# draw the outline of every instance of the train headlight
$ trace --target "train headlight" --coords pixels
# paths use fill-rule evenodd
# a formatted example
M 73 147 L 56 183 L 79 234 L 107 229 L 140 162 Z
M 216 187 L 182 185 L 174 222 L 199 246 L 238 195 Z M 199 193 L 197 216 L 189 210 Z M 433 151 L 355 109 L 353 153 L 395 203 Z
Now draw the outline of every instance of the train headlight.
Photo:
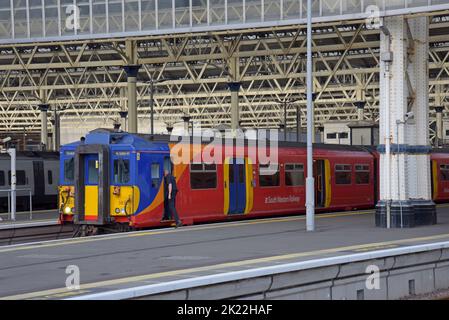
M 117 214 L 120 213 L 120 209 L 118 208 L 116 208 L 115 210 L 115 214 L 116 212 Z
M 65 207 L 64 212 L 66 214 L 70 214 L 72 211 L 73 210 L 69 207 Z
M 122 215 L 123 214 L 127 213 L 126 212 L 124 208 L 121 210 Z

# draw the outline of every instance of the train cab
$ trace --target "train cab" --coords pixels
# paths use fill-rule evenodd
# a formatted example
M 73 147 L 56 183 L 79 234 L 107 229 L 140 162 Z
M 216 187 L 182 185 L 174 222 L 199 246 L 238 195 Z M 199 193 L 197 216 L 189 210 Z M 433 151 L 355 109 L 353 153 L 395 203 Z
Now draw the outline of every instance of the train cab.
M 107 130 L 97 129 L 88 134 L 85 139 L 62 147 L 60 156 L 61 168 L 59 194 L 59 207 L 62 222 L 71 221 L 78 225 L 91 226 L 104 226 L 113 225 L 120 228 L 128 228 L 133 225 L 136 214 L 143 211 L 157 196 L 161 199 L 163 170 L 170 167 L 170 158 L 168 144 L 149 141 L 141 136 Z

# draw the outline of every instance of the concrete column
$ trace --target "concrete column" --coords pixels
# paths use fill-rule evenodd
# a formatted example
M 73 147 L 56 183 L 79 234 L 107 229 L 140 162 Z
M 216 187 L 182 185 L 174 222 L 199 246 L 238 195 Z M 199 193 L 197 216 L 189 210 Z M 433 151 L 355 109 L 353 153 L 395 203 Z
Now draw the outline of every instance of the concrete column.
M 138 133 L 138 123 L 137 118 L 138 120 L 137 101 L 137 78 L 138 72 L 140 68 L 140 65 L 131 65 L 123 67 L 127 74 L 127 79 L 128 101 L 128 133 Z
M 435 106 L 436 118 L 436 141 L 435 145 L 437 146 L 441 146 L 443 141 L 443 113 L 444 107 L 440 106 Z
M 47 104 L 43 104 L 39 105 L 39 107 L 40 112 L 41 111 L 40 115 L 41 119 L 41 150 L 43 151 L 47 150 L 48 140 L 48 118 L 47 120 L 49 105 Z
M 427 225 L 436 223 L 436 209 L 431 197 L 430 170 L 430 152 L 428 120 L 428 51 L 429 25 L 427 16 L 410 19 L 401 16 L 385 18 L 381 38 L 380 99 L 380 144 L 378 148 L 380 155 L 380 199 L 376 208 L 376 226 L 383 227 L 413 227 L 419 225 Z

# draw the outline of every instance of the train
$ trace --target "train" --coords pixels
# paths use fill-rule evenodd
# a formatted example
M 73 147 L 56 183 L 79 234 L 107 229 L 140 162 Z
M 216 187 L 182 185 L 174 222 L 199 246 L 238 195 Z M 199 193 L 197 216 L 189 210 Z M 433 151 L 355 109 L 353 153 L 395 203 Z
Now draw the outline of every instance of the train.
M 57 209 L 59 176 L 59 152 L 45 152 L 23 151 L 16 154 L 16 181 L 17 211 L 28 211 L 32 205 L 32 209 Z M 8 212 L 8 191 L 11 187 L 11 170 L 10 172 L 11 161 L 9 155 L 5 154 L 0 154 L 0 212 Z M 32 203 L 30 203 L 30 193 L 31 191 Z
M 221 141 L 221 154 L 214 155 L 215 163 L 202 159 L 209 145 L 203 142 L 196 143 L 191 138 L 172 141 L 169 137 L 159 137 L 98 129 L 89 133 L 84 140 L 62 146 L 60 153 L 60 170 L 59 203 L 61 223 L 73 223 L 82 229 L 81 235 L 97 234 L 102 228 L 122 231 L 169 225 L 173 222 L 161 222 L 164 210 L 164 195 L 163 172 L 168 169 L 175 178 L 179 192 L 176 198 L 176 208 L 184 225 L 282 215 L 293 215 L 305 213 L 306 144 L 279 141 L 277 163 L 260 163 L 258 157 L 253 157 L 255 146 L 250 141 L 238 146 Z M 314 148 L 315 201 L 317 212 L 344 211 L 374 208 L 378 200 L 379 189 L 378 180 L 379 154 L 375 147 L 369 147 L 317 144 Z M 432 194 L 435 202 L 449 201 L 449 150 L 437 149 L 431 155 L 432 167 Z M 173 164 L 173 155 L 179 155 L 181 149 L 187 150 L 184 155 L 188 160 Z

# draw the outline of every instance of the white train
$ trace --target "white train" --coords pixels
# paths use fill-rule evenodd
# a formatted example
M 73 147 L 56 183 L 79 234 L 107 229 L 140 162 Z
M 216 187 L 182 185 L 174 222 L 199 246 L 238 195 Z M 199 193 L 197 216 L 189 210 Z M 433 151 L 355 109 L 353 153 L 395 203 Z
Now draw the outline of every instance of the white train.
M 59 176 L 59 153 L 55 152 L 34 152 L 17 152 L 16 172 L 17 184 L 17 211 L 22 211 L 29 210 L 30 201 L 28 197 L 31 189 L 33 209 L 52 209 L 57 208 L 57 200 Z M 10 189 L 10 157 L 6 154 L 0 154 L 0 212 L 7 212 L 8 208 L 8 192 L 5 191 Z

